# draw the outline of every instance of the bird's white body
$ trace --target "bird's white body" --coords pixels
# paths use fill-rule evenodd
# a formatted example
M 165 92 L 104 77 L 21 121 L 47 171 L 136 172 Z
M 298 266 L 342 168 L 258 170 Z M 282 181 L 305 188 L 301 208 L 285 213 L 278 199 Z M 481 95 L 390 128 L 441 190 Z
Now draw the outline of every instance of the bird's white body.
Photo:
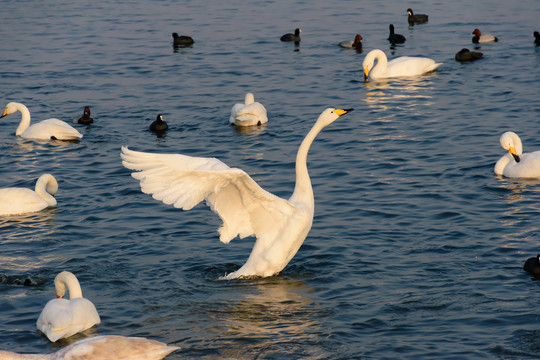
M 0 359 L 5 360 L 114 360 L 158 360 L 163 358 L 179 348 L 174 346 L 169 346 L 164 343 L 140 337 L 128 337 L 113 335 L 106 335 L 87 338 L 78 341 L 50 354 L 22 354 L 5 351 L 0 351 Z
M 230 117 L 230 123 L 239 126 L 245 126 L 260 125 L 264 124 L 268 122 L 267 116 L 267 112 L 264 106 L 258 102 L 254 102 L 254 95 L 251 93 L 247 93 L 245 97 L 245 102 L 236 104 L 232 107 Z
M 50 174 L 43 174 L 38 179 L 36 183 L 35 190 L 24 188 L 6 188 L 0 189 L 0 215 L 11 215 L 28 213 L 42 210 L 50 206 L 55 206 L 57 202 L 53 195 L 55 195 L 58 189 L 58 184 L 55 178 Z
M 27 107 L 20 103 L 12 102 L 7 104 L 6 108 L 2 116 L 3 117 L 18 111 L 22 113 L 21 121 L 16 131 L 16 135 L 23 138 L 32 139 L 49 140 L 53 139 L 60 140 L 74 140 L 82 138 L 82 134 L 70 125 L 65 122 L 55 118 L 49 119 L 30 125 L 30 113 Z
M 531 153 L 523 153 L 523 149 L 521 140 L 518 135 L 513 132 L 506 132 L 501 135 L 500 140 L 501 146 L 509 152 L 498 160 L 494 168 L 495 174 L 511 178 L 540 178 L 540 151 L 536 151 Z M 516 161 L 516 156 L 519 161 Z
M 433 71 L 443 63 L 436 63 L 433 59 L 421 57 L 399 57 L 388 62 L 387 58 L 384 52 L 378 49 L 376 49 L 369 52 L 366 56 L 363 62 L 363 69 L 367 80 L 368 75 L 374 80 L 385 78 L 418 76 Z M 377 60 L 377 64 L 374 65 L 375 60 Z
M 292 196 L 287 200 L 278 197 L 264 190 L 245 172 L 236 168 L 231 168 L 216 158 L 199 158 L 176 154 L 155 154 L 132 151 L 126 147 L 122 147 L 123 166 L 136 171 L 131 175 L 140 181 L 142 191 L 153 195 L 155 199 L 188 211 L 203 200 L 222 218 L 223 224 L 219 230 L 221 242 L 227 243 L 237 236 L 241 238 L 252 235 L 256 236 L 257 240 L 247 261 L 240 269 L 226 276 L 227 279 L 250 276 L 269 276 L 279 273 L 296 254 L 311 228 L 314 212 L 314 196 L 307 168 L 307 156 L 309 148 L 318 133 L 325 127 L 350 110 L 333 109 L 329 108 L 323 112 L 300 146 L 296 159 L 296 185 Z
M 38 329 L 46 335 L 51 342 L 54 342 L 61 338 L 68 337 L 85 330 L 95 325 L 100 323 L 100 318 L 94 305 L 87 299 L 82 297 L 82 292 L 77 278 L 70 272 L 64 271 L 57 275 L 54 282 L 58 298 L 50 300 L 43 309 L 36 323 Z M 70 300 L 63 299 L 66 290 L 66 286 L 69 292 Z

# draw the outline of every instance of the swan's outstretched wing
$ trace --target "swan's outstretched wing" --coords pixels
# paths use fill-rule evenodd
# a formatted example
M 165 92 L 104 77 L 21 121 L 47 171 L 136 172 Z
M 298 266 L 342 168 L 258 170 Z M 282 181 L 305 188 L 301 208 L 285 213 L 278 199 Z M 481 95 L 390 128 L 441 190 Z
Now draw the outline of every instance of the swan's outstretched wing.
M 231 168 L 216 158 L 203 158 L 193 157 L 177 154 L 156 154 L 139 152 L 130 150 L 126 147 L 122 147 L 122 154 L 123 164 L 126 168 L 139 171 L 132 173 L 133 177 L 139 180 L 142 191 L 152 195 L 155 199 L 185 210 L 189 210 L 203 200 L 219 215 L 223 222 L 223 226 L 219 229 L 221 242 L 227 243 L 236 236 L 244 237 L 254 235 L 259 238 L 266 234 L 273 233 L 284 226 L 294 211 L 294 207 L 289 202 L 274 195 L 264 190 L 245 172 L 236 168 Z

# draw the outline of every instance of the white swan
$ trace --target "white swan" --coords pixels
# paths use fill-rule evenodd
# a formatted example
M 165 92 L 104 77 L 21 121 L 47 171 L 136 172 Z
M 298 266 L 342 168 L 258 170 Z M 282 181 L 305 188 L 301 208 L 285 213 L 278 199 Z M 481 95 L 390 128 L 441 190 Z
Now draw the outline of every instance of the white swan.
M 82 297 L 82 292 L 78 281 L 74 274 L 67 271 L 63 271 L 56 276 L 54 281 L 57 299 L 53 299 L 48 302 L 42 311 L 37 321 L 37 328 L 46 335 L 51 342 L 54 342 L 61 338 L 68 337 L 85 330 L 95 325 L 100 323 L 100 318 L 93 303 L 87 299 Z M 62 299 L 66 291 L 66 286 L 69 292 L 70 300 Z
M 496 164 L 494 170 L 495 174 L 513 178 L 540 178 L 540 151 L 536 151 L 531 153 L 523 153 L 522 143 L 521 140 L 517 134 L 513 132 L 504 132 L 500 138 L 500 145 L 509 152 L 499 159 Z
M 139 337 L 127 337 L 115 335 L 105 335 L 82 339 L 63 348 L 51 354 L 23 354 L 5 351 L 0 351 L 0 359 L 5 360 L 112 360 L 156 360 L 161 359 L 179 348 L 175 346 L 168 346 L 167 344 L 157 341 Z
M 247 262 L 238 270 L 224 277 L 230 279 L 246 276 L 271 276 L 281 271 L 293 257 L 301 246 L 311 227 L 314 213 L 314 196 L 307 168 L 307 153 L 314 139 L 321 130 L 352 109 L 347 110 L 328 108 L 320 116 L 299 147 L 296 159 L 296 183 L 294 191 L 289 200 L 282 199 L 264 190 L 245 172 L 236 168 L 231 168 L 216 158 L 199 158 L 175 154 L 156 154 L 137 152 L 122 146 L 123 165 L 129 169 L 141 171 L 132 173 L 133 178 L 139 179 L 142 191 L 153 195 L 155 199 L 188 211 L 204 199 L 214 212 L 218 214 L 223 221 L 223 225 L 219 230 L 221 242 L 228 243 L 237 236 L 241 238 L 255 234 L 257 239 Z
M 233 106 L 231 110 L 230 123 L 239 126 L 246 126 L 259 125 L 264 124 L 268 122 L 267 116 L 267 112 L 264 106 L 258 102 L 254 102 L 254 95 L 251 93 L 247 93 L 245 96 L 245 103 L 238 103 Z
M 35 191 L 27 188 L 6 188 L 0 189 L 0 215 L 12 215 L 33 212 L 42 210 L 50 206 L 55 206 L 57 202 L 53 195 L 55 195 L 58 189 L 58 183 L 52 174 L 43 174 L 38 179 L 35 186 Z
M 41 121 L 30 126 L 30 113 L 27 107 L 21 103 L 11 102 L 7 104 L 7 105 L 3 114 L 0 118 L 4 117 L 15 112 L 20 111 L 22 115 L 21 121 L 16 131 L 16 135 L 26 139 L 59 140 L 74 140 L 82 138 L 82 134 L 70 125 L 58 119 L 54 118 Z
M 374 80 L 383 78 L 417 76 L 434 70 L 443 63 L 436 63 L 433 59 L 421 57 L 399 57 L 388 62 L 387 58 L 384 52 L 378 49 L 374 49 L 367 54 L 363 62 L 363 67 L 366 82 L 370 76 Z M 374 61 L 377 60 L 377 64 L 374 67 Z

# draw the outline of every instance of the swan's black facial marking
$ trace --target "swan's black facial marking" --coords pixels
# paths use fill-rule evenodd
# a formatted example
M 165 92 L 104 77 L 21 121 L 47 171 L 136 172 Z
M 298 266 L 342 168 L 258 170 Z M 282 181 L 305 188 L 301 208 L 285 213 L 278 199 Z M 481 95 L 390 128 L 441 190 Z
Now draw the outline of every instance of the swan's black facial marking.
M 519 163 L 520 161 L 520 159 L 518 155 L 516 154 L 512 154 L 513 158 L 514 156 L 515 161 Z

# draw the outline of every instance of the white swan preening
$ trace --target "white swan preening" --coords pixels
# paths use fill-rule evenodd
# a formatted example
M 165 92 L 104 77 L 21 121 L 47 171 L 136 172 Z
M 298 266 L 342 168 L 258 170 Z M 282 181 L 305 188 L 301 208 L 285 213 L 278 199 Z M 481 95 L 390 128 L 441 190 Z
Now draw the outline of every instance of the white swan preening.
M 15 112 L 20 111 L 22 115 L 21 121 L 16 131 L 16 135 L 26 139 L 59 140 L 74 140 L 82 138 L 83 136 L 80 132 L 65 122 L 55 118 L 49 119 L 30 125 L 30 113 L 27 107 L 21 103 L 11 102 L 7 104 L 7 105 L 3 114 L 0 118 L 4 117 Z
M 180 348 L 157 341 L 139 337 L 127 337 L 115 335 L 106 335 L 82 339 L 63 348 L 51 354 L 23 354 L 5 351 L 0 351 L 0 359 L 5 360 L 113 360 L 158 360 L 163 358 L 172 352 Z
M 371 79 L 375 80 L 383 78 L 398 77 L 405 77 L 416 76 L 433 71 L 443 63 L 436 63 L 433 59 L 422 57 L 399 57 L 388 62 L 387 58 L 384 52 L 378 49 L 374 49 L 367 54 L 363 62 L 364 75 L 366 82 L 371 76 Z M 378 63 L 374 66 L 375 59 Z
M 504 132 L 500 138 L 500 145 L 509 152 L 499 159 L 496 164 L 494 170 L 495 174 L 511 178 L 540 178 L 540 151 L 536 151 L 531 153 L 523 153 L 523 149 L 521 140 L 517 134 L 513 132 Z
M 50 174 L 43 174 L 38 179 L 35 186 L 35 190 L 24 188 L 6 188 L 0 189 L 0 215 L 13 215 L 39 211 L 51 206 L 55 206 L 57 202 L 53 195 L 55 195 L 58 190 L 58 183 L 54 176 Z
M 231 125 L 232 124 L 239 126 L 245 126 L 260 125 L 264 124 L 268 122 L 267 116 L 267 112 L 264 106 L 260 103 L 254 101 L 254 95 L 251 93 L 247 93 L 245 96 L 245 102 L 236 104 L 232 107 L 229 121 Z
M 82 291 L 79 283 L 75 275 L 67 271 L 63 271 L 56 276 L 54 281 L 57 298 L 49 301 L 41 312 L 36 324 L 38 329 L 45 334 L 50 341 L 54 342 L 61 338 L 68 337 L 85 330 L 95 325 L 100 323 L 100 318 L 94 305 L 87 299 L 82 297 Z M 70 300 L 62 299 L 66 291 L 66 287 L 69 292 Z
M 271 276 L 280 272 L 289 262 L 299 249 L 311 228 L 314 212 L 314 196 L 307 168 L 307 156 L 309 148 L 317 135 L 321 130 L 352 109 L 347 110 L 328 108 L 320 116 L 299 147 L 296 159 L 296 183 L 294 191 L 289 200 L 282 199 L 264 190 L 245 172 L 236 168 L 231 168 L 216 158 L 199 158 L 176 154 L 157 154 L 138 152 L 122 147 L 122 163 L 126 168 L 139 171 L 132 173 L 133 178 L 140 180 L 142 192 L 152 194 L 155 199 L 187 211 L 203 200 L 219 215 L 224 223 L 219 230 L 221 242 L 228 243 L 237 236 L 243 238 L 254 234 L 257 239 L 248 260 L 239 270 L 227 275 L 226 280 L 248 276 Z

